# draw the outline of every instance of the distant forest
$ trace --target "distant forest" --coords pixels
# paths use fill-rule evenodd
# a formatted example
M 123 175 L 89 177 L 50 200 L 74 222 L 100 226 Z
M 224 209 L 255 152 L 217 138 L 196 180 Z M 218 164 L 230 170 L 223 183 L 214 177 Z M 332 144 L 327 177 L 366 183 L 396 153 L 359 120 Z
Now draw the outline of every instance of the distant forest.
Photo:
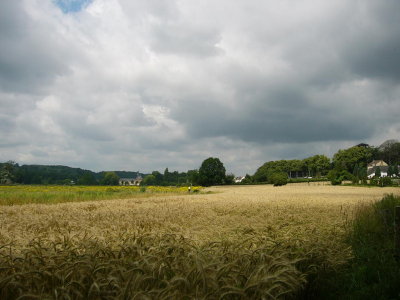
M 66 166 L 56 165 L 23 165 L 19 166 L 16 162 L 13 166 L 13 178 L 15 183 L 30 184 L 69 184 L 74 183 L 86 185 L 98 184 L 104 176 L 105 172 L 95 172 L 78 168 L 74 168 Z M 138 176 L 143 176 L 143 174 L 137 172 L 119 171 L 114 171 L 120 178 L 135 178 Z M 6 164 L 4 163 L 0 165 Z
M 132 178 L 134 179 L 140 177 L 152 181 L 147 183 L 158 185 L 182 185 L 188 183 L 188 173 L 177 171 L 169 172 L 167 167 L 163 174 L 157 171 L 155 171 L 150 174 L 146 174 L 138 172 L 126 171 L 109 171 L 95 172 L 79 168 L 74 168 L 66 166 L 56 165 L 20 165 L 14 162 L 7 162 L 3 163 L 0 163 L 0 169 L 3 173 L 7 173 L 7 168 L 10 168 L 8 172 L 8 176 L 13 183 L 26 184 L 60 184 L 67 185 L 71 184 L 86 185 L 110 184 L 104 180 L 108 178 L 106 175 L 111 173 L 118 178 Z M 2 177 L 7 177 L 7 174 L 2 174 Z

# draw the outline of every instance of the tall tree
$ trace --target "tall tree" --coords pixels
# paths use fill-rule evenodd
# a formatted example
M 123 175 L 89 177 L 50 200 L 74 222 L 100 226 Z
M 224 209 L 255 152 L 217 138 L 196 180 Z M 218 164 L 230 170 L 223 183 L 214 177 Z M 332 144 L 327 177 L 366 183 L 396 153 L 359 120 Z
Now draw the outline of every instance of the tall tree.
M 13 183 L 15 178 L 15 167 L 18 165 L 13 161 L 6 161 L 8 162 L 4 163 L 0 171 L 0 183 L 6 184 Z
M 387 164 L 392 165 L 396 165 L 400 164 L 400 143 L 392 143 L 394 144 L 389 144 L 388 146 L 383 148 L 381 152 L 380 150 L 381 159 L 385 161 Z
M 150 174 L 150 175 L 145 176 L 142 182 L 142 185 L 155 185 L 156 183 L 156 177 L 154 175 Z
M 97 182 L 94 176 L 91 172 L 86 172 L 88 173 L 85 173 L 79 178 L 77 183 L 80 185 L 96 185 L 97 183 Z
M 167 167 L 164 172 L 163 179 L 164 182 L 167 183 L 170 181 L 170 174 L 168 168 L 169 167 Z
M 187 175 L 188 184 L 189 183 L 195 185 L 199 184 L 199 172 L 196 168 L 195 170 L 188 170 Z
M 163 174 L 162 174 L 158 171 L 153 171 L 152 174 L 155 178 L 155 183 L 153 184 L 157 185 L 161 185 L 163 181 Z
M 399 169 L 397 164 L 396 163 L 393 167 L 393 173 L 397 178 L 399 175 Z
M 381 171 L 380 167 L 376 167 L 375 172 L 375 177 L 381 177 Z
M 217 158 L 210 157 L 205 160 L 204 160 L 199 169 L 199 180 L 201 185 L 206 186 L 223 184 L 225 179 L 226 174 L 225 176 L 226 171 L 224 166 L 222 162 Z
M 372 157 L 373 149 L 364 147 L 355 146 L 344 150 L 340 150 L 334 155 L 333 160 L 334 165 L 336 169 L 341 170 L 345 170 L 349 172 L 353 172 L 355 165 L 361 165 L 362 167 L 366 166 L 369 161 L 370 161 Z
M 115 172 L 106 172 L 105 171 L 104 176 L 100 182 L 103 185 L 119 185 L 119 179 L 118 174 L 117 176 Z

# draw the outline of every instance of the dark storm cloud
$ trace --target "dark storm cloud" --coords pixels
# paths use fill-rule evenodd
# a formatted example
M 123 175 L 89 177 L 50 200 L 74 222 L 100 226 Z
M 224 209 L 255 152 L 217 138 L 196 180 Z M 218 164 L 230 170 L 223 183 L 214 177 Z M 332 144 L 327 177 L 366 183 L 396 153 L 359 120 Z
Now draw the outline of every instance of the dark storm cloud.
M 400 1 L 390 0 L 392 1 L 372 1 L 368 4 L 362 6 L 363 10 L 359 9 L 354 16 L 354 21 L 348 33 L 344 33 L 347 37 L 343 54 L 345 62 L 349 64 L 351 70 L 360 76 L 375 78 L 379 80 L 388 79 L 399 81 L 400 77 L 400 20 L 398 13 L 400 10 Z
M 193 137 L 209 137 L 228 136 L 235 139 L 263 144 L 268 144 L 278 142 L 291 142 L 295 143 L 304 142 L 327 141 L 361 139 L 368 138 L 374 131 L 374 125 L 363 122 L 365 115 L 360 112 L 346 112 L 341 104 L 327 107 L 321 106 L 308 100 L 301 90 L 288 90 L 265 92 L 264 96 L 251 103 L 244 102 L 233 108 L 223 105 L 219 105 L 212 101 L 200 100 L 185 106 L 181 105 L 177 118 L 181 119 L 187 126 L 189 134 Z M 238 97 L 243 99 L 246 97 Z

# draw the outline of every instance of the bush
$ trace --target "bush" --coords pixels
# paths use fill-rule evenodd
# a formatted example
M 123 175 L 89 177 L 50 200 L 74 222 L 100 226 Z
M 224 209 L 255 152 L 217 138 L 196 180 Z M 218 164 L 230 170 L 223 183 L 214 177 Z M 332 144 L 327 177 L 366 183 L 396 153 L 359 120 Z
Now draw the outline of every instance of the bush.
M 339 185 L 341 184 L 343 180 L 348 180 L 355 181 L 355 177 L 347 171 L 345 170 L 340 170 L 334 169 L 330 171 L 329 172 L 327 176 L 329 180 L 330 180 L 332 185 Z
M 395 207 L 400 205 L 400 198 L 392 195 L 387 195 L 382 200 L 372 204 L 364 204 L 357 207 L 354 212 L 354 217 L 345 227 L 346 231 L 345 240 L 352 248 L 353 258 L 346 264 L 337 269 L 336 272 L 326 274 L 322 273 L 318 274 L 319 278 L 317 297 L 311 298 L 312 299 L 399 299 L 400 291 L 400 261 L 396 259 L 394 243 L 393 243 L 395 232 L 394 227 Z
M 268 180 L 270 182 L 268 183 L 272 183 L 275 186 L 281 186 L 286 185 L 288 180 L 287 175 L 287 174 L 282 172 L 280 173 L 275 173 L 270 176 Z
M 359 184 L 360 180 L 357 176 L 353 176 L 352 181 L 353 184 Z
M 392 186 L 392 181 L 390 177 L 383 177 L 379 178 L 379 186 L 384 187 L 388 186 Z
M 347 278 L 351 279 L 341 287 L 346 294 L 348 299 L 397 299 L 400 294 L 400 262 L 395 260 L 394 239 L 394 215 L 395 207 L 400 205 L 400 197 L 396 197 L 392 195 L 387 195 L 381 201 L 369 206 L 361 206 L 356 212 L 355 217 L 348 232 L 348 241 L 351 245 L 353 250 L 354 258 L 352 262 L 349 266 Z
M 379 178 L 374 177 L 370 179 L 369 184 L 369 185 L 374 186 L 378 186 L 379 184 Z

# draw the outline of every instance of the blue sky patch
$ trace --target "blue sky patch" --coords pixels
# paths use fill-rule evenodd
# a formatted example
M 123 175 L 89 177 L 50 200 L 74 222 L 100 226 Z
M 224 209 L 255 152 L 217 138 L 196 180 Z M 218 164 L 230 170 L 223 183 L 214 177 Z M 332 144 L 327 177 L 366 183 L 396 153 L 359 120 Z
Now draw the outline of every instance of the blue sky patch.
M 85 8 L 86 6 L 92 2 L 92 0 L 54 0 L 54 3 L 61 9 L 63 13 L 67 14 L 68 13 L 73 13 L 78 12 Z

